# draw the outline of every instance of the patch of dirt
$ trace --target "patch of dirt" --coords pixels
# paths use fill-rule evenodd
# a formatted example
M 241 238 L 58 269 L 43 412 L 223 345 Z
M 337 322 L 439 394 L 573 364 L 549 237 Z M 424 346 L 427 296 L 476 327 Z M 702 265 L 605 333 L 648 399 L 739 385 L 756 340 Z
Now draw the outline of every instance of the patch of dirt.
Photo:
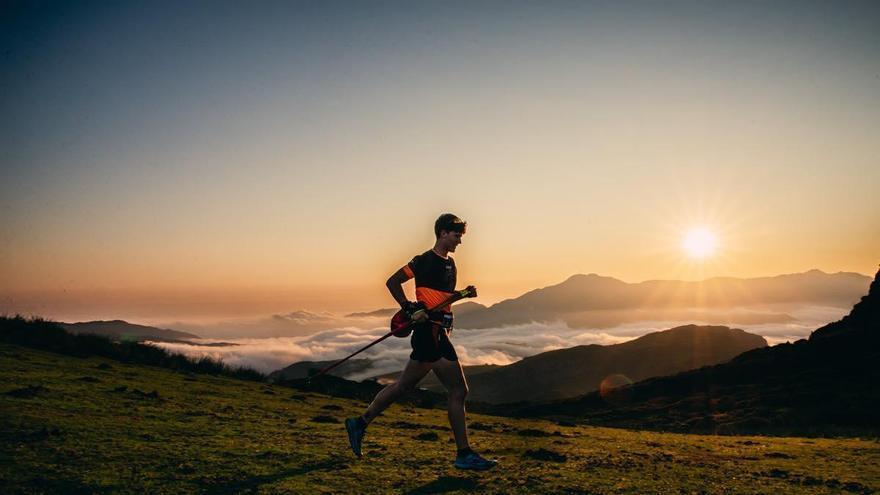
M 41 385 L 29 385 L 29 386 L 8 391 L 3 394 L 5 395 L 17 398 L 32 398 L 37 396 L 47 391 L 47 389 Z
M 795 456 L 780 452 L 769 452 L 765 454 L 765 457 L 769 458 L 790 459 L 795 459 Z
M 524 429 L 517 432 L 518 436 L 533 437 L 548 437 L 552 435 L 545 431 L 536 429 Z
M 149 392 L 145 392 L 138 389 L 133 389 L 132 394 L 139 397 L 147 399 L 158 399 L 160 394 L 155 390 Z
M 567 456 L 556 452 L 541 448 L 542 449 L 528 450 L 523 454 L 523 457 L 542 461 L 561 462 L 563 463 L 567 461 Z

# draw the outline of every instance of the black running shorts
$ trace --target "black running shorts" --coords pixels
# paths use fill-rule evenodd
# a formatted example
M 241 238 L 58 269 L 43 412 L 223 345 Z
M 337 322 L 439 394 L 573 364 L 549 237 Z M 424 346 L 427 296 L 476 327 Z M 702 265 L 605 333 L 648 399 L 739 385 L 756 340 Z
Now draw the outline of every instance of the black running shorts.
M 441 326 L 429 322 L 417 325 L 412 333 L 411 340 L 412 352 L 409 359 L 421 362 L 426 362 L 433 363 L 440 359 L 441 357 L 451 361 L 459 361 L 456 352 L 449 338 L 447 330 Z

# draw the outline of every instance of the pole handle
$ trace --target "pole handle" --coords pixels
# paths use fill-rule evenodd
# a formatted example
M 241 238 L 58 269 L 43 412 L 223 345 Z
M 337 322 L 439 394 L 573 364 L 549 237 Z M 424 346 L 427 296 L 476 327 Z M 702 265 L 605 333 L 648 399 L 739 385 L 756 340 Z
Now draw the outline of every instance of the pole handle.
M 358 354 L 393 335 L 396 332 L 394 331 L 388 333 L 364 347 L 358 350 L 352 354 L 338 361 L 331 365 L 326 367 L 307 379 L 308 384 L 311 380 L 325 374 L 343 363 Z M 477 293 L 475 286 L 469 286 L 464 289 L 455 292 L 445 300 L 432 307 L 428 308 L 429 312 L 452 304 L 457 301 L 465 298 L 476 297 Z M 395 331 L 398 332 L 410 327 L 415 323 L 412 322 L 402 328 Z

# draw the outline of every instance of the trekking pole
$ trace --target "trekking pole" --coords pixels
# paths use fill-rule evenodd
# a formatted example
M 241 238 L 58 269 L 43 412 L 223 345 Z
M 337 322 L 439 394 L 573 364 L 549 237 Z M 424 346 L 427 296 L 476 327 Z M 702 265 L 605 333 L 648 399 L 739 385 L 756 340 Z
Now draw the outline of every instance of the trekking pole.
M 417 323 L 410 320 L 410 322 L 399 328 L 393 330 L 350 355 L 319 371 L 314 375 L 307 379 L 307 384 L 313 379 L 325 374 L 343 363 L 354 356 L 390 337 L 399 333 L 403 333 Z M 428 312 L 450 305 L 462 299 L 472 297 L 476 297 L 476 288 L 471 285 L 462 290 L 457 291 L 445 300 L 438 304 L 425 310 Z

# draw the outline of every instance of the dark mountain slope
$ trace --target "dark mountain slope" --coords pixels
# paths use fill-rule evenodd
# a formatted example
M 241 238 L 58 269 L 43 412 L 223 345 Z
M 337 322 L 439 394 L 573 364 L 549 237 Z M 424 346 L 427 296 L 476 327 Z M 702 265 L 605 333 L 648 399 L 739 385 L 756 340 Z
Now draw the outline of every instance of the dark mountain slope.
M 675 376 L 652 379 L 605 393 L 594 393 L 574 399 L 541 404 L 522 404 L 517 407 L 499 408 L 498 412 L 518 415 L 576 419 L 598 424 L 640 428 L 718 433 L 757 432 L 788 434 L 877 434 L 880 429 L 876 417 L 880 401 L 880 346 L 880 271 L 865 295 L 842 320 L 817 329 L 808 339 L 744 353 L 728 363 L 683 373 Z
M 601 382 L 611 375 L 618 374 L 635 381 L 657 376 L 662 376 L 727 361 L 743 352 L 768 345 L 763 337 L 726 327 L 689 325 L 659 332 L 654 332 L 628 342 L 609 346 L 595 345 L 580 346 L 547 352 L 528 357 L 510 365 L 498 367 L 480 374 L 468 375 L 472 400 L 493 403 L 545 400 L 572 397 L 599 389 Z
M 308 378 L 313 373 L 333 364 L 338 360 L 330 360 L 326 361 L 302 361 L 294 363 L 282 369 L 271 372 L 268 377 L 271 381 L 276 382 L 287 380 L 301 379 Z M 369 359 L 352 359 L 328 372 L 332 375 L 341 377 L 360 372 L 368 368 L 372 365 L 373 361 Z

